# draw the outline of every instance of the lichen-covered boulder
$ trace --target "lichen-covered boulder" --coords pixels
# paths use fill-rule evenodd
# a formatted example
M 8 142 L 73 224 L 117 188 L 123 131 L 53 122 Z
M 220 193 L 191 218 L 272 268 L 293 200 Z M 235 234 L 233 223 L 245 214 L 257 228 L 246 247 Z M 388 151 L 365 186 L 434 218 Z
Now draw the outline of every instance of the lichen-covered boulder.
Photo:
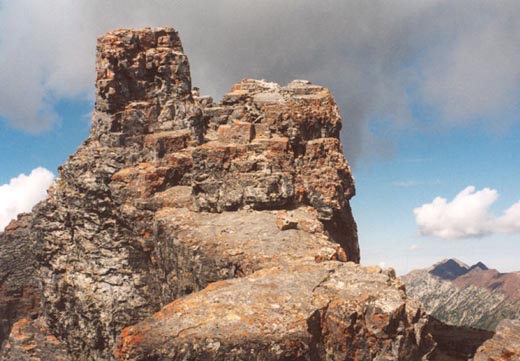
M 123 330 L 119 345 L 114 354 L 118 360 L 322 360 L 418 360 L 432 350 L 433 344 L 429 338 L 421 335 L 422 329 L 426 324 L 426 315 L 407 305 L 402 286 L 392 273 L 384 273 L 378 267 L 364 268 L 352 263 L 343 263 L 335 261 L 317 262 L 301 260 L 288 265 L 265 268 L 246 277 L 213 283 L 203 290 L 173 302 L 151 317 L 140 323 Z

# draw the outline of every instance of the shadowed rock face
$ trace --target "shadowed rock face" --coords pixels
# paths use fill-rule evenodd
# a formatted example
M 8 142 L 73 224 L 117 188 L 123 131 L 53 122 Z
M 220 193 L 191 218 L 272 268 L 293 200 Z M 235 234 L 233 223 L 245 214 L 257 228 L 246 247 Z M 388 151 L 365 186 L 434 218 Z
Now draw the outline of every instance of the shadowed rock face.
M 36 276 L 38 266 L 36 259 L 39 249 L 30 230 L 32 216 L 28 214 L 22 214 L 8 225 L 3 233 L 0 234 L 0 345 L 8 336 L 14 322 L 23 317 L 36 318 L 39 311 L 40 300 L 38 283 Z
M 339 137 L 341 121 L 335 102 L 327 88 L 296 80 L 285 86 L 252 79 L 241 80 L 218 104 L 192 90 L 188 62 L 176 32 L 169 28 L 134 30 L 117 30 L 98 39 L 96 104 L 90 136 L 60 169 L 60 177 L 49 191 L 49 198 L 37 206 L 26 229 L 41 248 L 36 257 L 42 302 L 39 320 L 22 319 L 16 323 L 3 350 L 2 359 L 47 359 L 54 346 L 56 357 L 85 360 L 149 360 L 192 359 L 339 360 L 418 359 L 433 352 L 433 343 L 427 332 L 428 319 L 417 305 L 407 301 L 403 287 L 392 272 L 360 267 L 356 227 L 348 202 L 355 192 L 350 168 L 344 157 Z
M 480 346 L 487 340 L 491 338 L 494 334 L 493 332 L 464 326 L 453 326 L 445 324 L 431 317 L 428 323 L 428 331 L 432 336 L 434 340 L 437 344 L 436 349 L 432 357 L 433 360 L 446 361 L 460 361 L 471 360 Z
M 469 271 L 470 267 L 467 265 L 455 259 L 447 259 L 449 260 L 442 261 L 432 267 L 434 268 L 429 271 L 429 273 L 444 280 L 452 280 L 460 276 L 465 274 Z

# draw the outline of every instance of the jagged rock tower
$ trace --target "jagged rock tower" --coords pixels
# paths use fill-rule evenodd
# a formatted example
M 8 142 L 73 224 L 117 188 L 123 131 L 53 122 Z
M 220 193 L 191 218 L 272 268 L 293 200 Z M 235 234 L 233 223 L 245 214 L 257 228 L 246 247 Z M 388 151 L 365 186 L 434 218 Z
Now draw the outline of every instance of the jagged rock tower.
M 19 284 L 37 279 L 41 286 L 40 318 L 32 321 L 25 318 L 14 325 L 3 351 L 3 359 L 45 359 L 110 360 L 337 360 L 416 359 L 432 350 L 430 340 L 424 333 L 425 318 L 421 310 L 406 301 L 402 286 L 393 273 L 360 266 L 356 227 L 348 201 L 354 194 L 354 183 L 339 140 L 341 121 L 335 101 L 327 89 L 299 80 L 284 86 L 264 81 L 243 79 L 217 104 L 192 89 L 188 61 L 176 32 L 169 28 L 135 30 L 117 30 L 99 38 L 97 52 L 96 103 L 90 136 L 60 170 L 60 177 L 49 192 L 49 198 L 37 206 L 30 217 L 30 237 L 23 247 L 36 246 L 35 262 Z

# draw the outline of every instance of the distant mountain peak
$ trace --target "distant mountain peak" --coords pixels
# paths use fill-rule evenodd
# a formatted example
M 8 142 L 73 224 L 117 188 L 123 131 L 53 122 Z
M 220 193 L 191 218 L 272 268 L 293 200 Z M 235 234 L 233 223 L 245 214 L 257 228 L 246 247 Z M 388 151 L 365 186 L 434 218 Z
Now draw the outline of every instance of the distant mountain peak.
M 433 268 L 447 264 L 455 264 L 463 268 L 465 268 L 469 269 L 470 267 L 469 265 L 463 262 L 456 258 L 446 258 L 436 263 L 432 266 Z
M 467 273 L 470 270 L 470 266 L 459 260 L 451 258 L 453 259 L 445 259 L 435 264 L 429 272 L 431 274 L 445 280 L 452 280 L 458 277 Z
M 475 269 L 486 270 L 490 269 L 483 263 L 479 261 L 480 262 L 478 262 L 470 267 L 468 271 L 471 271 Z
M 479 261 L 470 267 L 457 259 L 445 259 L 428 268 L 413 270 L 401 278 L 405 282 L 407 294 L 423 303 L 427 312 L 436 318 L 451 325 L 468 326 L 493 331 L 498 323 L 504 319 L 520 319 L 520 272 L 500 273 L 497 269 L 488 268 L 484 263 Z

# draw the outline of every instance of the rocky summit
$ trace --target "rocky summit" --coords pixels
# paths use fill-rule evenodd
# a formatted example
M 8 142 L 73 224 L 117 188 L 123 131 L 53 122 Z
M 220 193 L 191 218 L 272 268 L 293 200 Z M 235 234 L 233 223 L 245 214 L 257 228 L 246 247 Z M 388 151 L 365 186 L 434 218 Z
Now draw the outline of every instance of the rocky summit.
M 169 28 L 113 31 L 97 39 L 96 100 L 90 135 L 61 168 L 47 199 L 13 223 L 0 235 L 1 275 L 0 316 L 2 320 L 2 360 L 414 360 L 434 360 L 441 353 L 430 333 L 431 321 L 419 304 L 406 298 L 404 287 L 392 270 L 361 266 L 356 227 L 349 203 L 355 193 L 354 182 L 339 137 L 342 122 L 335 102 L 328 89 L 299 79 L 283 86 L 261 80 L 243 79 L 218 103 L 192 89 L 189 64 L 176 31 Z

